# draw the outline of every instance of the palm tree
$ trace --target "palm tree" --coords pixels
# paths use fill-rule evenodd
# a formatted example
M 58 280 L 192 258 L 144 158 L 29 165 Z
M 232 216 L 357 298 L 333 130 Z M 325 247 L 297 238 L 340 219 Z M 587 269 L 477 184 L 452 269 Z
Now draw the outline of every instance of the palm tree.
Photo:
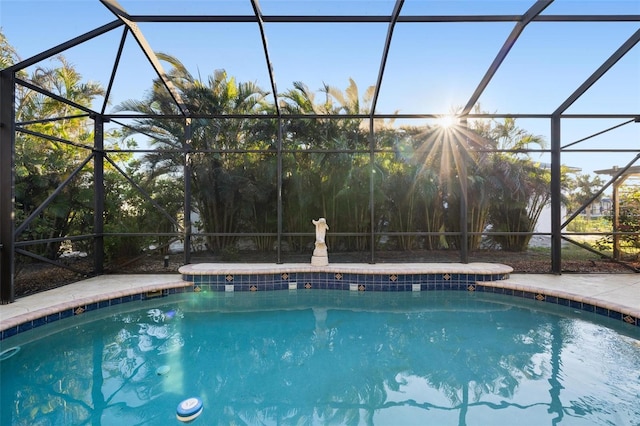
M 0 29 L 0 69 L 4 69 L 20 61 L 20 57 L 15 49 L 8 41 L 1 28 Z
M 587 202 L 599 202 L 602 198 L 602 194 L 594 199 L 593 198 L 604 184 L 604 181 L 598 176 L 593 177 L 588 174 L 577 174 L 576 177 L 568 182 L 572 191 L 569 196 L 569 202 L 571 211 L 573 211 L 584 206 Z M 591 217 L 591 205 L 585 207 L 586 218 L 588 222 Z
M 440 179 L 436 165 L 420 153 L 427 133 L 423 127 L 404 127 L 400 129 L 387 129 L 376 132 L 376 137 L 383 147 L 392 147 L 395 154 L 379 153 L 376 158 L 385 176 L 382 187 L 385 203 L 376 210 L 385 229 L 391 232 L 409 233 L 418 231 L 439 232 L 443 230 L 443 192 Z M 423 239 L 400 234 L 395 242 L 387 245 L 392 249 L 413 250 L 418 248 L 435 249 L 443 248 L 442 241 L 438 235 L 427 236 Z
M 550 202 L 550 170 L 532 159 L 530 154 L 526 150 L 534 146 L 545 149 L 546 143 L 543 137 L 532 134 L 517 126 L 514 118 L 505 118 L 502 123 L 496 123 L 488 129 L 488 135 L 495 143 L 496 149 L 509 151 L 496 153 L 491 159 L 493 172 L 490 174 L 491 196 L 489 219 L 493 232 L 513 232 L 526 233 L 533 232 L 542 210 Z M 526 234 L 492 235 L 492 240 L 498 243 L 505 251 L 523 251 L 527 249 L 531 236 Z
M 461 232 L 463 227 L 477 234 L 483 231 L 486 224 L 488 208 L 485 174 L 488 169 L 487 157 L 480 151 L 489 145 L 487 137 L 473 127 L 461 124 L 455 124 L 449 127 L 435 126 L 428 126 L 412 129 L 408 132 L 412 140 L 412 152 L 411 161 L 415 162 L 423 175 L 428 170 L 430 177 L 427 182 L 432 185 L 435 178 L 437 190 L 435 188 L 425 191 L 432 198 L 425 209 L 432 212 L 431 218 L 436 220 L 426 226 L 429 232 Z M 462 235 L 432 239 L 430 247 L 447 247 L 462 248 Z M 477 248 L 480 243 L 480 236 L 473 236 L 468 239 L 469 248 Z M 466 200 L 467 222 L 462 224 L 461 205 Z
M 71 174 L 91 157 L 91 147 L 93 143 L 93 123 L 87 118 L 68 118 L 83 113 L 76 108 L 35 91 L 24 89 L 17 92 L 16 122 L 33 122 L 21 126 L 26 129 L 18 133 L 16 139 L 16 216 L 19 222 L 30 216 Z M 92 209 L 93 192 L 92 188 L 91 165 L 85 165 L 38 217 L 33 219 L 19 238 L 31 240 L 59 238 L 68 235 L 71 229 L 84 231 L 91 226 L 84 218 Z M 83 83 L 81 74 L 60 55 L 57 59 L 59 65 L 51 68 L 39 67 L 26 79 L 49 92 L 89 108 L 95 98 L 104 94 L 104 90 L 95 82 Z M 61 242 L 48 242 L 43 248 L 34 250 L 52 260 L 57 256 Z
M 195 119 L 191 125 L 191 140 L 185 140 L 185 125 L 181 121 L 142 118 L 135 120 L 135 124 L 124 136 L 136 133 L 153 136 L 151 144 L 157 150 L 145 158 L 155 175 L 181 173 L 186 161 L 183 152 L 190 152 L 189 159 L 192 171 L 194 205 L 201 218 L 204 233 L 229 234 L 245 230 L 255 212 L 254 203 L 259 195 L 275 194 L 275 181 L 265 181 L 261 172 L 255 169 L 262 158 L 223 152 L 228 150 L 267 149 L 273 141 L 256 140 L 251 138 L 253 121 L 246 119 Z M 195 78 L 180 61 L 171 56 L 159 52 L 158 57 L 171 65 L 172 69 L 167 75 L 179 92 L 186 108 L 193 114 L 212 115 L 245 114 L 258 113 L 266 108 L 265 98 L 267 94 L 254 83 L 237 82 L 223 70 L 217 70 L 205 81 Z M 178 114 L 178 107 L 160 82 L 156 79 L 152 91 L 142 101 L 130 100 L 122 103 L 116 109 L 120 111 L 132 111 L 148 114 Z M 236 238 L 223 235 L 211 235 L 207 239 L 211 249 L 218 250 L 224 249 L 234 242 Z M 275 219 L 275 203 L 268 207 Z
M 286 119 L 287 114 L 312 114 L 316 115 L 333 114 L 362 114 L 368 110 L 361 105 L 369 103 L 373 89 L 369 88 L 361 100 L 356 82 L 351 79 L 344 93 L 335 87 L 324 84 L 317 93 L 301 82 L 293 82 L 293 88 L 281 94 L 281 110 L 285 113 L 284 128 L 284 148 L 295 151 L 284 156 L 284 168 L 287 172 L 283 182 L 285 231 L 300 232 L 308 230 L 311 218 L 323 216 L 332 226 L 332 232 L 367 232 L 370 222 L 368 217 L 369 207 L 369 185 L 370 169 L 368 157 L 343 151 L 357 149 L 366 150 L 368 146 L 368 129 L 363 129 L 362 120 L 357 118 L 306 118 Z M 332 244 L 345 250 L 365 247 L 368 243 L 366 238 L 346 237 L 333 240 Z M 304 245 L 302 239 L 290 241 L 301 249 Z M 338 152 L 317 152 L 324 149 Z M 316 97 L 319 92 L 322 98 Z

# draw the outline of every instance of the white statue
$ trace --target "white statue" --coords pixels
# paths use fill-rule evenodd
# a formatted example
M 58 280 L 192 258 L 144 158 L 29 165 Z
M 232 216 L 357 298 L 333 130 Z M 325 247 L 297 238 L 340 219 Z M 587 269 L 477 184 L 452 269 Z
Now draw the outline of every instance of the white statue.
M 328 258 L 327 247 L 325 242 L 325 238 L 326 232 L 329 228 L 324 217 L 317 220 L 312 220 L 312 222 L 316 228 L 316 236 L 315 247 L 312 258 L 312 265 L 317 266 L 324 266 L 328 265 Z
M 312 223 L 315 225 L 316 229 L 316 243 L 325 243 L 325 238 L 326 232 L 329 228 L 329 227 L 326 222 L 326 218 L 320 218 L 316 221 L 317 220 L 312 220 Z

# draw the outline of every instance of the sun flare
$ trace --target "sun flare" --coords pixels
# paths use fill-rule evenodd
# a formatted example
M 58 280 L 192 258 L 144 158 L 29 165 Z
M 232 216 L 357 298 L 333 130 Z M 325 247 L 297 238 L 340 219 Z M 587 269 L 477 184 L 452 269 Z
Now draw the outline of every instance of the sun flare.
M 438 117 L 437 116 L 436 122 L 438 127 L 440 127 L 444 129 L 450 128 L 458 124 L 458 119 L 456 116 L 452 115 L 443 115 Z

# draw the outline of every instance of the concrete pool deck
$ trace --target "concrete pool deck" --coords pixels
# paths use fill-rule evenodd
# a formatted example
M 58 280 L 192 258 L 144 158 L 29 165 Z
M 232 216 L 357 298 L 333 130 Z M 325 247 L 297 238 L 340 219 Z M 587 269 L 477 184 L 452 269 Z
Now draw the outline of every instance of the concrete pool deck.
M 77 309 L 90 304 L 143 293 L 152 293 L 169 289 L 193 287 L 193 282 L 184 281 L 181 273 L 173 274 L 149 274 L 105 275 L 91 278 L 40 293 L 17 299 L 14 303 L 0 306 L 0 331 L 42 318 L 55 313 L 70 309 L 77 313 Z M 542 296 L 560 298 L 621 313 L 625 322 L 640 326 L 640 274 L 635 273 L 621 274 L 565 274 L 561 275 L 539 274 L 511 274 L 508 279 L 490 282 L 479 282 L 482 286 L 534 293 L 539 301 Z M 403 264 L 373 264 L 351 265 L 368 270 L 375 266 L 376 273 L 396 272 Z M 251 266 L 238 265 L 245 271 Z M 475 270 L 471 264 L 468 271 Z M 260 266 L 255 267 L 264 270 L 264 265 Z

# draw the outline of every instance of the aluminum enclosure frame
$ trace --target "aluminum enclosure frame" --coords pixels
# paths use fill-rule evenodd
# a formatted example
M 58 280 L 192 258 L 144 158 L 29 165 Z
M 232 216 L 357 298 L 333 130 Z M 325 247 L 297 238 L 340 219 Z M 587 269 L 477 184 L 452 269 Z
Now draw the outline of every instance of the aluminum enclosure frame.
M 14 162 L 16 130 L 14 98 L 17 85 L 29 85 L 16 77 L 18 72 L 110 31 L 122 29 L 122 37 L 107 90 L 107 97 L 112 86 L 127 34 L 132 34 L 143 53 L 173 98 L 181 114 L 162 118 L 184 120 L 186 142 L 190 139 L 192 118 L 252 118 L 277 120 L 278 126 L 278 225 L 277 230 L 278 252 L 277 256 L 280 261 L 280 243 L 283 235 L 282 218 L 282 155 L 288 152 L 282 149 L 283 119 L 298 118 L 360 118 L 370 120 L 369 150 L 349 152 L 368 154 L 373 165 L 375 134 L 373 120 L 389 118 L 434 118 L 446 112 L 442 111 L 420 114 L 376 114 L 376 108 L 395 28 L 400 23 L 427 23 L 514 22 L 514 27 L 459 115 L 458 119 L 516 117 L 549 119 L 551 141 L 551 168 L 551 269 L 554 274 L 561 274 L 561 248 L 564 224 L 562 223 L 560 173 L 562 153 L 571 151 L 590 152 L 590 150 L 569 149 L 572 144 L 562 147 L 561 130 L 563 119 L 590 119 L 605 118 L 626 119 L 628 123 L 640 121 L 640 111 L 634 114 L 565 114 L 566 110 L 603 76 L 640 41 L 640 15 L 540 15 L 554 0 L 537 0 L 523 15 L 501 15 L 401 16 L 404 0 L 397 0 L 390 15 L 318 16 L 276 16 L 264 15 L 257 0 L 250 0 L 254 14 L 238 16 L 130 15 L 116 0 L 100 0 L 103 5 L 115 15 L 114 21 L 0 71 L 0 180 L 3 186 L 0 194 L 0 303 L 11 303 L 15 300 L 14 287 L 15 255 L 20 246 L 17 242 L 14 199 L 15 166 Z M 371 113 L 359 115 L 308 115 L 296 116 L 285 114 L 280 110 L 276 79 L 270 57 L 264 24 L 272 22 L 285 23 L 387 23 L 388 27 L 373 96 Z M 224 115 L 220 116 L 192 114 L 185 106 L 163 69 L 161 63 L 137 24 L 143 22 L 170 23 L 234 22 L 255 23 L 258 27 L 277 114 L 270 116 Z M 633 22 L 638 24 L 638 30 L 627 40 L 583 82 L 576 82 L 577 89 L 553 111 L 546 114 L 472 114 L 472 110 L 524 30 L 532 22 Z M 95 141 L 91 148 L 95 169 L 95 195 L 94 234 L 86 237 L 94 240 L 96 252 L 95 274 L 103 273 L 103 244 L 104 234 L 102 216 L 104 198 L 102 168 L 110 152 L 104 149 L 102 137 L 105 122 L 128 118 L 143 118 L 143 115 L 106 113 L 106 100 L 100 111 L 84 110 L 95 122 Z M 184 261 L 188 264 L 191 250 L 190 240 L 192 233 L 189 215 L 185 215 L 179 235 L 184 241 Z M 184 175 L 185 211 L 191 211 L 190 162 L 185 161 Z M 371 242 L 375 237 L 373 199 L 374 183 L 371 177 L 370 186 Z M 462 263 L 467 261 L 466 244 L 462 246 L 460 255 Z M 371 243 L 371 262 L 375 261 L 374 245 Z M 469 236 L 464 225 L 462 237 L 465 242 Z M 181 152 L 187 159 L 191 152 Z M 640 149 L 627 152 L 640 154 Z

